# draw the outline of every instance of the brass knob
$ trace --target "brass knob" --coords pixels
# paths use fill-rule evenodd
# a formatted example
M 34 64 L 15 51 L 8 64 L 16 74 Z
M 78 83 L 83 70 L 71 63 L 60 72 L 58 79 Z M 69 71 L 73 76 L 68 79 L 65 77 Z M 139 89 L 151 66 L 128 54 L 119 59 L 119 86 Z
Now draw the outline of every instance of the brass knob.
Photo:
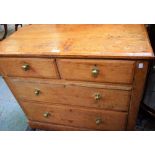
M 39 89 L 35 89 L 34 94 L 35 92 L 36 97 L 37 96 L 40 94 L 40 90 Z
M 95 101 L 96 100 L 100 100 L 102 96 L 101 95 L 100 93 L 96 93 L 94 96 Z
M 29 70 L 30 68 L 31 67 L 27 64 L 23 64 L 25 65 L 22 65 L 22 69 L 25 71 Z
M 92 71 L 92 76 L 97 77 L 99 73 L 99 69 L 97 68 L 93 68 Z
M 96 118 L 96 124 L 98 125 L 102 123 L 102 119 L 100 118 Z
M 49 112 L 46 112 L 42 115 L 47 118 L 49 116 Z

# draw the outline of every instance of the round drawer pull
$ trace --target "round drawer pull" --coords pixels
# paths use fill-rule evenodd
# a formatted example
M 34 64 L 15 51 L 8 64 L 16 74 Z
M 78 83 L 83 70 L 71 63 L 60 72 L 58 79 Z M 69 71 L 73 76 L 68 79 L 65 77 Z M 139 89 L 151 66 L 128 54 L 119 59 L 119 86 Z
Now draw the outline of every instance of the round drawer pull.
M 49 112 L 46 112 L 42 115 L 46 118 L 49 116 Z
M 25 71 L 29 70 L 30 68 L 29 64 L 24 64 L 23 66 L 22 64 L 22 69 Z
M 100 118 L 96 118 L 96 124 L 98 125 L 102 123 L 102 119 Z
M 40 93 L 40 90 L 39 89 L 35 89 L 34 93 L 37 97 Z
M 99 73 L 99 69 L 97 68 L 93 68 L 92 71 L 92 75 L 93 77 L 97 77 Z
M 100 100 L 102 97 L 100 93 L 96 93 L 94 96 L 95 101 L 96 100 Z

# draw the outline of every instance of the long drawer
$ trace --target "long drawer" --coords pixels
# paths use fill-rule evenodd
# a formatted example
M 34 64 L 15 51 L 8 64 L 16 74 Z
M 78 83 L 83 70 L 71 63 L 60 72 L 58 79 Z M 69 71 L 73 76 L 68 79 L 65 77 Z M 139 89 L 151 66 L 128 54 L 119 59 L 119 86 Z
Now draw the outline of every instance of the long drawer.
M 55 78 L 53 79 L 59 78 L 58 73 L 56 66 L 55 60 L 54 59 L 44 58 L 1 58 L 0 61 L 0 67 L 4 75 L 9 76 L 26 77 L 31 77 L 48 78 Z
M 93 110 L 82 108 L 77 108 L 69 106 L 59 105 L 54 105 L 50 106 L 48 105 L 38 104 L 30 102 L 23 102 L 22 100 L 21 104 L 25 112 L 29 119 L 29 120 L 43 122 L 66 125 L 76 127 L 86 128 L 90 129 L 101 130 L 125 130 L 126 123 L 127 117 L 127 113 L 123 112 L 119 112 L 100 110 Z
M 69 80 L 78 80 L 87 81 L 102 82 L 121 83 L 125 83 L 129 84 L 132 83 L 133 79 L 134 71 L 135 61 L 119 60 L 92 60 L 74 59 L 57 59 L 57 62 L 61 78 Z
M 69 82 L 61 80 L 57 80 L 37 79 L 13 78 L 9 78 L 9 80 L 17 97 L 21 100 L 25 100 L 38 101 L 48 104 L 63 104 L 79 106 L 88 107 L 93 107 L 102 109 L 106 109 L 124 111 L 128 111 L 129 104 L 131 93 L 131 87 L 127 86 L 113 85 L 109 85 L 81 82 L 83 83 L 77 82 Z

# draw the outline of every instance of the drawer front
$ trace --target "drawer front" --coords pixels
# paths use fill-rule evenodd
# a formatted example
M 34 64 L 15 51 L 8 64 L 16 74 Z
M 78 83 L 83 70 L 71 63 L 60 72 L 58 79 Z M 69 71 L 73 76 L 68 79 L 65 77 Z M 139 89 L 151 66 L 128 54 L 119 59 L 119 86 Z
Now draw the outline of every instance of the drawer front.
M 71 80 L 81 80 L 85 81 L 104 82 L 121 83 L 125 83 L 129 84 L 132 83 L 134 71 L 135 61 L 115 60 L 92 60 L 72 59 L 58 59 L 57 61 L 59 70 L 61 77 L 61 78 Z
M 0 61 L 0 67 L 2 70 L 4 75 L 11 76 L 28 77 L 32 77 L 49 78 L 59 78 L 58 75 L 58 74 L 55 61 L 54 59 L 38 58 L 1 58 Z
M 64 104 L 80 106 L 91 107 L 107 109 L 124 111 L 128 111 L 128 108 L 130 99 L 131 91 L 127 90 L 118 90 L 122 88 L 120 86 L 120 88 L 116 86 L 111 86 L 101 84 L 79 83 L 73 82 L 75 83 L 69 82 L 60 82 L 60 80 L 53 80 L 25 79 L 10 78 L 10 81 L 18 98 L 22 100 L 30 100 L 35 101 L 48 102 L 48 104 Z
M 42 122 L 52 123 L 66 125 L 76 127 L 86 128 L 90 129 L 101 130 L 125 130 L 126 121 L 127 117 L 127 113 L 123 112 L 118 112 L 99 110 L 94 110 L 78 108 L 74 108 L 70 106 L 66 106 L 60 105 L 61 106 L 55 105 L 50 106 L 27 102 L 21 102 L 22 106 L 26 114 L 30 120 Z

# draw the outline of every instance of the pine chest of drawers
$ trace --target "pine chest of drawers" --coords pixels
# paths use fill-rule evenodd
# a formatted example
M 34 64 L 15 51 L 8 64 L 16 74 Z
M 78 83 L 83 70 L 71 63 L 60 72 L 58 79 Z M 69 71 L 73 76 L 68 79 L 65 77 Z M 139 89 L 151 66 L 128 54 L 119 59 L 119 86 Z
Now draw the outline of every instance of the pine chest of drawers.
M 48 130 L 134 130 L 138 111 L 143 92 L 145 82 L 149 65 L 149 61 L 154 57 L 147 34 L 145 27 L 142 25 L 30 25 L 21 29 L 0 43 L 0 70 L 3 77 L 19 103 L 27 117 L 30 127 Z

